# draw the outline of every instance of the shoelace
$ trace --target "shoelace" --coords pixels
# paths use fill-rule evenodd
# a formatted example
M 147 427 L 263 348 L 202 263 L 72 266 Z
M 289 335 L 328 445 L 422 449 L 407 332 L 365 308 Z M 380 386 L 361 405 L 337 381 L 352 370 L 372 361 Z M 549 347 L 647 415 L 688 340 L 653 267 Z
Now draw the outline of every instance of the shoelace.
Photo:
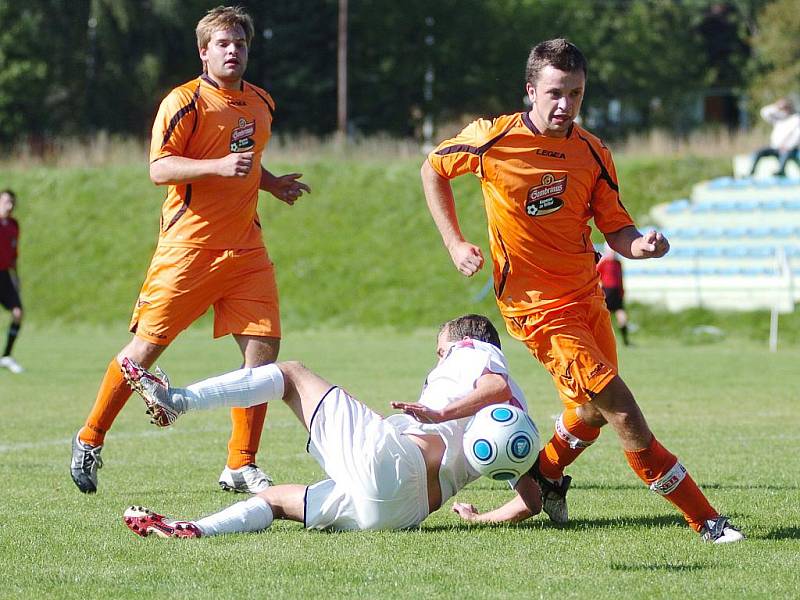
M 720 537 L 724 532 L 725 528 L 730 526 L 727 517 L 719 517 L 712 521 L 707 521 L 707 540 L 708 539 L 714 540 Z M 708 523 L 712 523 L 711 527 L 708 527 Z
M 83 461 L 82 468 L 86 470 L 91 470 L 92 465 L 94 462 L 97 466 L 97 468 L 102 468 L 103 464 L 102 458 L 99 453 L 101 448 L 99 447 L 95 447 L 83 451 Z

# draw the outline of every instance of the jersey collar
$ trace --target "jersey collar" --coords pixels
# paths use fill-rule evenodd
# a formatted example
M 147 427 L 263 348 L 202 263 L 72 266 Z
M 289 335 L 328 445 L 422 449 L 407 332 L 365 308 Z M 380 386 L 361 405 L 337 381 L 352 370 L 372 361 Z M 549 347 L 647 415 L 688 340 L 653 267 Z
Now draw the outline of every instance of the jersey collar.
M 534 124 L 530 118 L 529 111 L 524 111 L 526 112 L 521 113 L 523 122 L 528 129 L 535 135 L 543 135 Z M 573 132 L 574 128 L 574 123 L 571 123 L 566 135 L 564 139 L 570 138 Z
M 216 82 L 205 73 L 200 74 L 200 79 L 209 85 L 218 90 L 222 92 L 232 92 L 235 90 L 225 90 L 220 87 L 217 82 Z M 244 91 L 244 80 L 241 80 L 240 85 L 240 92 Z

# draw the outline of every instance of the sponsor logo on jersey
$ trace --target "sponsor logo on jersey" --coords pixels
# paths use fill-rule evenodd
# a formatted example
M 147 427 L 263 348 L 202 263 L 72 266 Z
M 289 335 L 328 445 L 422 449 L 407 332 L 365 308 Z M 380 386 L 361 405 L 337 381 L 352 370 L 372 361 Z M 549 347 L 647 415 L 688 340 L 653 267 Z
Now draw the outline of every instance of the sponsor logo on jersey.
M 238 126 L 232 130 L 231 137 L 230 148 L 231 152 L 244 152 L 250 150 L 255 146 L 255 142 L 252 137 L 255 132 L 255 121 L 249 122 L 244 118 L 240 118 L 238 122 Z
M 537 148 L 535 151 L 535 154 L 542 156 L 553 158 L 562 159 L 562 160 L 566 158 L 566 156 L 564 153 Z
M 528 190 L 525 208 L 526 212 L 529 216 L 535 217 L 547 215 L 555 212 L 561 209 L 565 202 L 558 196 L 564 193 L 566 189 L 567 177 L 565 174 L 560 180 L 550 173 L 546 173 L 543 177 L 540 185 L 532 187 Z

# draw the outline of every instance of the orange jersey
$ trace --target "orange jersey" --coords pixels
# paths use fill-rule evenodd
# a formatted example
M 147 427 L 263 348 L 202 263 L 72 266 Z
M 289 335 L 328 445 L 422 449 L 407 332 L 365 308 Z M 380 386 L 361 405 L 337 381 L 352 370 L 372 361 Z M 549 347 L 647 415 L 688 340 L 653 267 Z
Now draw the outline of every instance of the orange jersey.
M 219 159 L 233 152 L 254 152 L 252 171 L 245 177 L 210 177 L 188 184 L 170 185 L 162 208 L 159 244 L 163 246 L 215 249 L 247 249 L 264 246 L 257 211 L 257 199 L 261 174 L 261 156 L 270 137 L 274 102 L 267 92 L 246 82 L 242 82 L 242 89 L 234 91 L 222 89 L 205 74 L 174 89 L 161 103 L 153 128 L 150 152 L 151 163 L 169 155 L 195 159 Z
M 427 158 L 436 172 L 449 179 L 468 173 L 476 174 L 481 182 L 487 216 L 496 298 L 502 313 L 508 317 L 561 306 L 596 289 L 598 284 L 594 247 L 591 242 L 589 220 L 593 218 L 598 228 L 604 233 L 617 231 L 634 223 L 620 200 L 615 169 L 610 152 L 599 139 L 578 126 L 573 126 L 565 138 L 543 136 L 533 124 L 526 112 L 473 122 L 455 137 L 440 144 Z

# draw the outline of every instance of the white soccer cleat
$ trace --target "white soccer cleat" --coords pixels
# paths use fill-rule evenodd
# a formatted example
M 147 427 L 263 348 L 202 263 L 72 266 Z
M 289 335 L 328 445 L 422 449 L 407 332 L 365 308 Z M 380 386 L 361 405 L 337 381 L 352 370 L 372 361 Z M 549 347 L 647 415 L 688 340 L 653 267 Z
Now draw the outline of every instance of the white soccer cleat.
M 745 536 L 740 531 L 740 530 L 732 525 L 727 517 L 720 515 L 715 518 L 706 521 L 700 531 L 701 536 L 703 540 L 717 544 L 738 542 L 744 540 Z
M 231 469 L 226 465 L 219 478 L 219 485 L 225 491 L 231 491 L 239 493 L 245 493 L 256 494 L 268 488 L 273 483 L 272 478 L 254 464 L 249 464 L 237 469 Z
M 152 534 L 164 538 L 198 538 L 202 536 L 201 531 L 194 522 L 172 520 L 141 506 L 132 506 L 124 511 L 123 519 L 126 526 L 135 534 L 141 537 L 146 537 Z
M 155 373 L 151 373 L 134 361 L 128 358 L 124 358 L 121 365 L 122 372 L 130 387 L 141 396 L 147 407 L 147 412 L 151 417 L 151 423 L 161 427 L 167 427 L 175 423 L 179 415 L 186 412 L 186 401 L 180 394 L 174 394 L 169 382 L 169 378 L 160 368 L 156 367 Z
M 10 371 L 15 374 L 19 374 L 24 372 L 25 370 L 13 357 L 9 356 L 0 357 L 0 367 L 6 368 Z

